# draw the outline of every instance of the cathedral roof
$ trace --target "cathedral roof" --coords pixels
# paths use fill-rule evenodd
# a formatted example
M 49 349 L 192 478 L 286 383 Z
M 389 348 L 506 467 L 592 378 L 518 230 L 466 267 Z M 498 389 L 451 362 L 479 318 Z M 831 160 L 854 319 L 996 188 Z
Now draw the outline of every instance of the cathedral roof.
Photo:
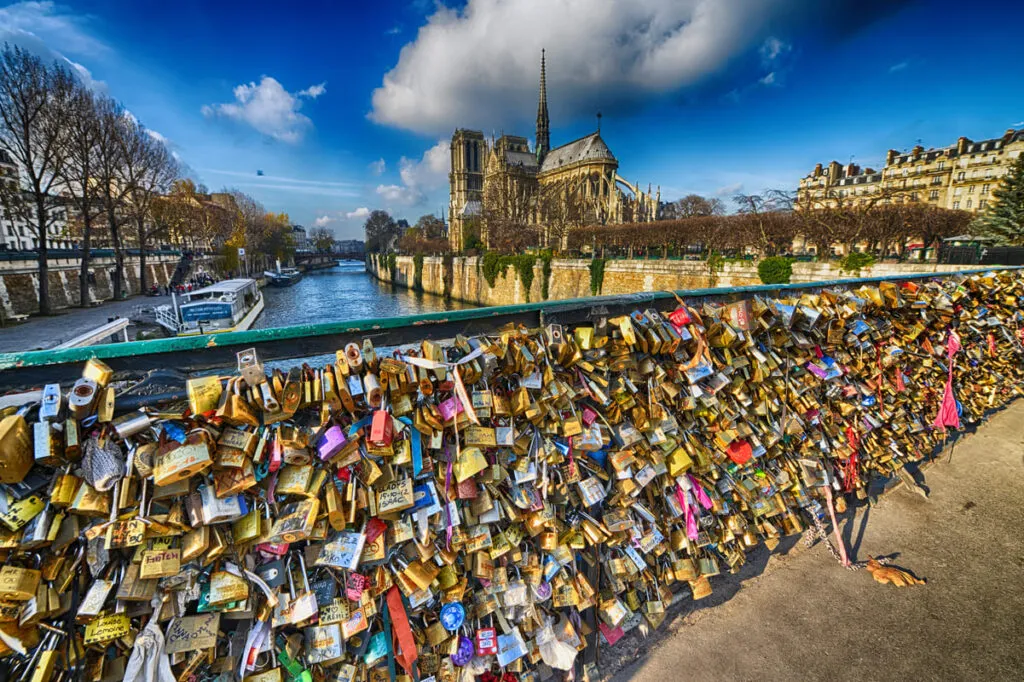
M 596 132 L 551 150 L 544 158 L 541 168 L 541 172 L 552 170 L 574 163 L 584 161 L 609 161 L 616 162 L 616 159 L 598 132 Z
M 526 170 L 537 171 L 538 167 L 536 156 L 532 153 L 526 152 L 507 150 L 505 153 L 505 160 L 508 165 L 521 167 Z

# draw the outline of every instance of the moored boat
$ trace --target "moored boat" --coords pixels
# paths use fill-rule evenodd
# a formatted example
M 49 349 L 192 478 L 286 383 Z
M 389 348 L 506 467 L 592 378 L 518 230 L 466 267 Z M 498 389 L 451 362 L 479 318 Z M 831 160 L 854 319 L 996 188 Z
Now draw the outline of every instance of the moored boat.
M 250 328 L 264 308 L 263 297 L 255 280 L 247 278 L 227 280 L 181 295 L 181 301 L 176 297 L 172 305 L 159 306 L 155 310 L 156 322 L 176 336 L 185 336 L 246 330 Z
M 271 271 L 265 271 L 264 275 L 269 285 L 279 287 L 287 287 L 293 285 L 302 279 L 302 272 L 295 268 L 284 268 L 277 272 Z

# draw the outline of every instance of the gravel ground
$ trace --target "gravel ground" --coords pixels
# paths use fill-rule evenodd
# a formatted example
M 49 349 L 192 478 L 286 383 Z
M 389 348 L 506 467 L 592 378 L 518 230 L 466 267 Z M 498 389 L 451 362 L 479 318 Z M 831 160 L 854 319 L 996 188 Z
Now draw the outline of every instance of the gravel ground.
M 901 486 L 880 498 L 877 504 L 852 510 L 839 522 L 856 559 L 887 556 L 896 564 L 927 580 L 927 585 L 907 588 L 876 584 L 866 571 L 844 571 L 821 544 L 808 548 L 790 536 L 771 557 L 760 547 L 738 575 L 713 578 L 714 595 L 697 603 L 687 598 L 672 608 L 666 622 L 648 638 L 635 629 L 614 647 L 600 650 L 602 674 L 613 682 L 660 682 L 668 680 L 1024 680 L 1024 543 L 1021 484 L 1024 479 L 1024 401 L 1018 401 L 943 454 L 918 479 L 930 493 L 928 501 Z

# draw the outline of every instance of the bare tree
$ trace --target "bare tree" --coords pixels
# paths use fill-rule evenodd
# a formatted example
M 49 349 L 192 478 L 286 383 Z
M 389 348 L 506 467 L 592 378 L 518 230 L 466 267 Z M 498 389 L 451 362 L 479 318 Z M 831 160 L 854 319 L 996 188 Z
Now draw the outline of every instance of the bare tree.
M 524 181 L 522 170 L 512 167 L 505 167 L 486 179 L 482 209 L 483 229 L 482 239 L 488 248 L 510 253 L 515 252 L 536 244 L 536 227 L 532 224 L 531 217 L 536 209 L 537 187 L 535 182 Z
M 65 142 L 65 163 L 60 175 L 63 185 L 67 190 L 68 202 L 76 209 L 73 218 L 69 216 L 69 226 L 74 219 L 81 237 L 80 244 L 81 259 L 79 275 L 80 293 L 80 307 L 86 307 L 90 304 L 89 289 L 90 252 L 94 221 L 102 215 L 104 208 L 97 190 L 97 148 L 100 131 L 97 116 L 95 97 L 91 91 L 83 87 L 78 87 L 70 100 Z
M 334 233 L 326 227 L 315 227 L 310 231 L 309 238 L 314 247 L 317 252 L 324 253 L 329 252 L 334 241 Z
M 129 162 L 125 153 L 128 139 L 131 133 L 133 122 L 120 104 L 107 96 L 97 101 L 97 119 L 100 131 L 97 147 L 97 184 L 103 204 L 112 247 L 115 255 L 115 269 L 113 283 L 114 300 L 119 300 L 125 296 L 124 285 L 124 242 L 121 230 L 128 220 L 125 210 L 126 201 L 131 189 L 127 176 L 126 166 Z
M 155 198 L 168 192 L 177 174 L 177 165 L 164 144 L 152 136 L 140 125 L 130 119 L 122 128 L 120 140 L 124 160 L 123 181 L 128 189 L 124 210 L 125 214 L 134 224 L 139 255 L 139 290 L 144 292 L 147 288 L 146 255 L 151 241 L 166 232 L 166 226 L 152 219 L 151 211 Z
M 574 230 L 589 222 L 596 223 L 597 219 L 592 210 L 588 210 L 588 203 L 585 198 L 585 186 L 583 178 L 571 177 L 555 182 L 548 183 L 538 189 L 538 212 L 543 227 L 545 243 L 557 251 L 567 248 L 568 235 Z
M 18 168 L 18 181 L 0 183 L 0 200 L 8 214 L 15 214 L 37 234 L 38 246 L 39 280 L 39 310 L 44 316 L 52 311 L 49 294 L 47 237 L 55 219 L 64 208 L 64 200 L 59 194 L 60 178 L 65 162 L 65 143 L 68 105 L 78 84 L 69 71 L 59 64 L 46 65 L 41 59 L 18 47 L 5 44 L 0 57 L 0 148 Z

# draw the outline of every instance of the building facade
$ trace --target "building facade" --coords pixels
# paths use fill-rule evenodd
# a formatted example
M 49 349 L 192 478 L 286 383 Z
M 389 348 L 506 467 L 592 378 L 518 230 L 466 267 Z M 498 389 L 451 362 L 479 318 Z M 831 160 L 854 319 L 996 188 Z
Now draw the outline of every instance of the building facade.
M 546 85 L 546 63 L 542 50 L 538 108 L 534 145 L 525 137 L 506 135 L 488 141 L 481 131 L 459 129 L 452 135 L 451 156 L 449 222 L 449 240 L 453 251 L 463 251 L 469 228 L 477 227 L 483 243 L 488 244 L 488 223 L 499 221 L 537 226 L 545 243 L 550 243 L 553 236 L 564 237 L 562 230 L 568 225 L 655 221 L 660 201 L 660 188 L 654 193 L 624 179 L 618 172 L 619 164 L 600 134 L 600 130 L 555 148 L 551 148 Z
M 30 206 L 26 209 L 30 215 L 24 215 L 25 211 L 11 209 L 0 201 L 0 250 L 27 251 L 39 248 L 39 237 L 36 226 L 27 223 L 25 218 L 35 219 L 35 208 Z M 47 229 L 46 246 L 53 250 L 77 248 L 77 243 L 69 235 L 67 221 L 70 201 L 65 204 L 51 209 L 51 221 Z M 0 182 L 5 183 L 8 193 L 19 186 L 19 172 L 17 166 L 4 150 L 0 150 Z
M 976 213 L 985 210 L 993 199 L 992 192 L 1015 160 L 1024 150 L 1024 130 L 1009 129 L 1000 137 L 976 142 L 961 136 L 954 145 L 926 150 L 920 144 L 907 153 L 889 149 L 883 170 L 863 169 L 851 163 L 843 167 L 835 160 L 826 167 L 819 163 L 812 172 L 800 180 L 797 196 L 797 208 L 808 209 L 866 206 L 907 202 L 919 202 L 927 205 Z

